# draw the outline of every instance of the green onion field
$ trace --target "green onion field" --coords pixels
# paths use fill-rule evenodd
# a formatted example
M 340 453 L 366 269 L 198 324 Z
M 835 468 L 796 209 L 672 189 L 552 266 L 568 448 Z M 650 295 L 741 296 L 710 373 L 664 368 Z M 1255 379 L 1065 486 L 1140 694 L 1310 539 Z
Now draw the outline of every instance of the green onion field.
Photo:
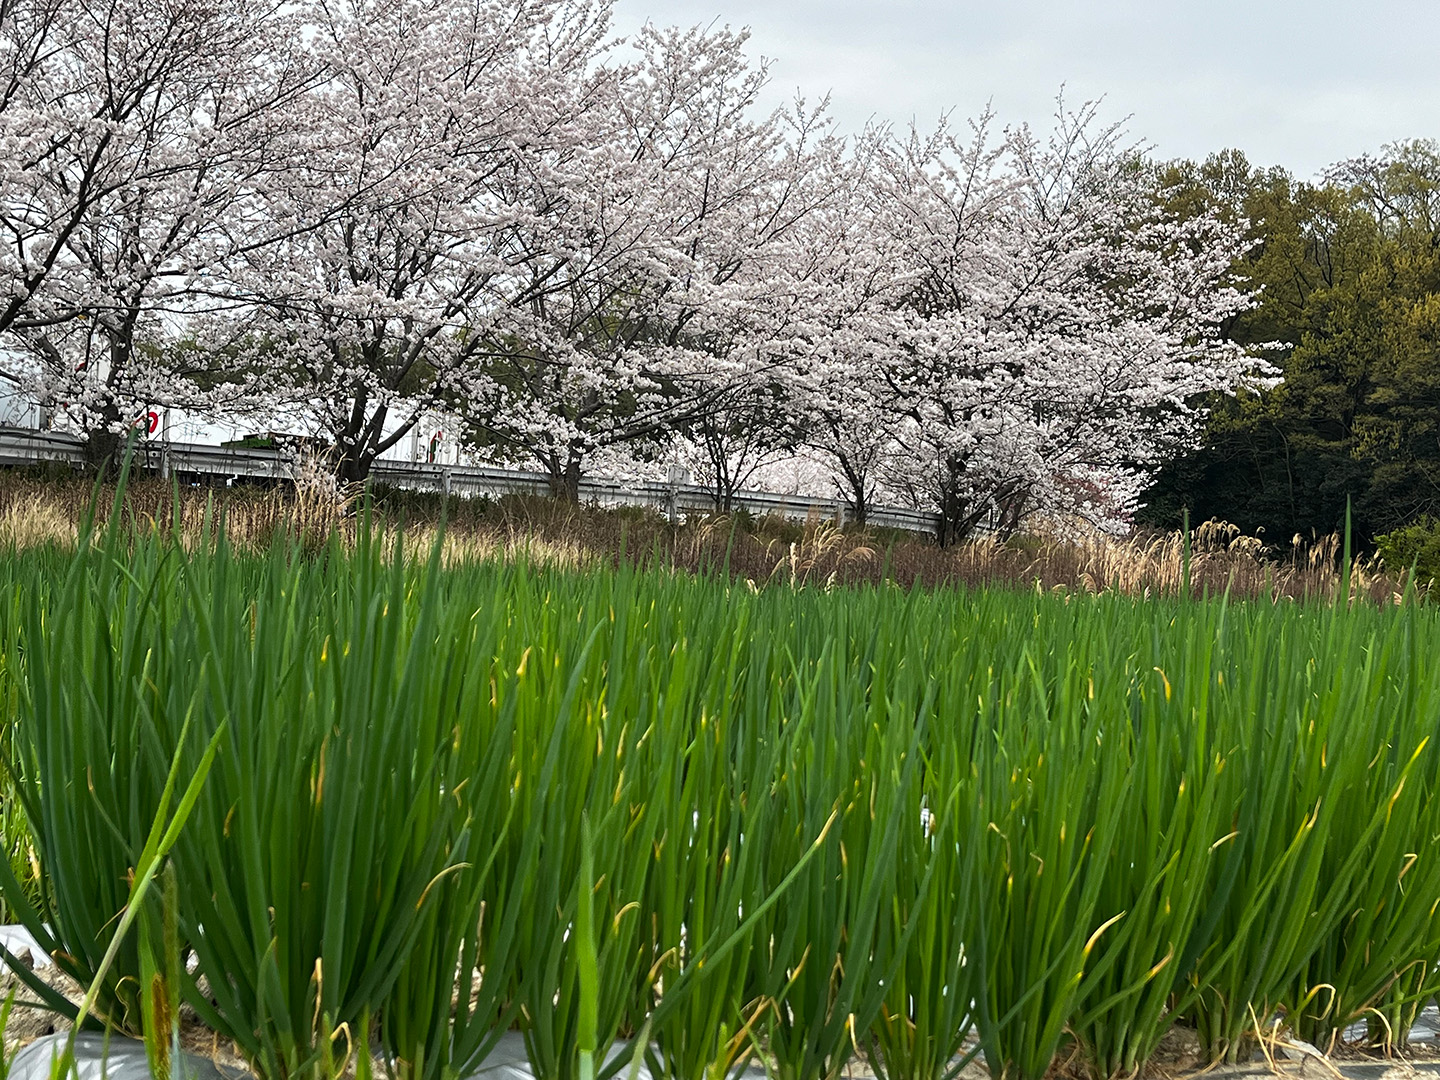
M 1212 1060 L 1244 1060 L 1279 1027 L 1324 1049 L 1351 1023 L 1394 1045 L 1440 981 L 1440 745 L 1440 615 L 1434 607 L 1158 600 L 1012 590 L 772 587 L 655 570 L 553 570 L 511 561 L 446 563 L 377 529 L 315 551 L 282 537 L 260 555 L 229 550 L 222 532 L 183 547 L 151 528 L 101 524 L 78 548 L 13 549 L 0 559 L 0 672 L 10 784 L 43 872 L 35 883 L 0 859 L 8 909 L 91 995 L 86 1022 L 145 1037 L 162 1061 L 181 1004 L 241 1050 L 264 1080 L 338 1075 L 347 1046 L 375 1043 L 402 1079 L 443 1080 L 473 1071 L 505 1031 L 521 1031 L 537 1078 L 600 1080 L 646 1066 L 656 1078 L 718 1080 L 750 1063 L 783 1080 L 831 1079 L 857 1058 L 885 1080 L 942 1080 L 974 1060 L 1006 1080 L 1040 1080 L 1059 1057 L 1094 1079 L 1134 1075 L 1173 1024 L 1193 1028 Z M 73 1015 L 77 1007 L 33 976 L 32 994 Z

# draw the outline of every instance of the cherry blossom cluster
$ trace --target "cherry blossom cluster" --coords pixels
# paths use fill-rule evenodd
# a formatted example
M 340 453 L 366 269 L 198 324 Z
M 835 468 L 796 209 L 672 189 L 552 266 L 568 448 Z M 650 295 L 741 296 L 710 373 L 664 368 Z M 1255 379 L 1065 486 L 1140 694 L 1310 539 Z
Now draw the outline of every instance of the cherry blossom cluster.
M 1252 300 L 1230 281 L 1243 226 L 1168 210 L 1156 167 L 1088 109 L 1060 110 L 1047 136 L 981 118 L 967 130 L 835 132 L 822 104 L 760 109 L 767 70 L 748 59 L 743 32 L 646 27 L 627 40 L 614 36 L 609 0 L 374 0 L 272 4 L 257 0 L 0 0 L 0 375 L 62 411 L 83 431 L 114 436 L 156 406 L 300 417 L 327 446 L 341 479 L 356 480 L 426 417 L 447 415 L 477 455 L 544 468 L 561 494 L 594 467 L 692 465 L 724 500 L 768 460 L 799 453 L 820 462 L 856 518 L 881 497 L 941 511 L 950 539 L 984 526 L 1010 530 L 1032 514 L 1075 514 L 1120 525 L 1155 466 L 1195 437 L 1205 396 L 1265 380 L 1264 364 L 1224 340 L 1221 328 Z

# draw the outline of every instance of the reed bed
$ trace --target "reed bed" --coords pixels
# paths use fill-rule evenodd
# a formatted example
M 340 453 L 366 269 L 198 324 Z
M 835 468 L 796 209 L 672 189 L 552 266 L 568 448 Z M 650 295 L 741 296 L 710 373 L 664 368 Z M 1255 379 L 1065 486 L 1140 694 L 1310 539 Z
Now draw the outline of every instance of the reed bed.
M 833 1080 L 858 1059 L 886 1080 L 952 1080 L 972 1060 L 1003 1080 L 1041 1080 L 1060 1063 L 1095 1080 L 1134 1076 L 1174 1025 L 1195 1029 L 1209 1060 L 1236 1061 L 1288 1033 L 1328 1049 L 1353 1022 L 1395 1046 L 1440 979 L 1440 749 L 1431 744 L 1440 702 L 1440 615 L 1432 607 L 1167 600 L 1012 589 L 758 588 L 738 578 L 618 564 L 577 569 L 513 558 L 449 560 L 361 514 L 352 537 L 316 546 L 294 532 L 241 548 L 213 518 L 193 538 L 115 514 L 68 547 L 41 544 L 0 559 L 0 655 L 12 695 L 6 763 L 43 869 L 38 890 L 0 862 L 0 892 L 65 973 L 94 994 L 90 1022 L 168 1044 L 183 1006 L 236 1046 L 265 1080 L 369 1074 L 372 1046 L 399 1078 L 441 1080 L 474 1072 L 506 1030 L 522 1032 L 533 1071 L 544 1080 L 606 1080 L 643 1063 L 655 1077 L 718 1080 L 755 1061 L 783 1080 Z M 194 799 L 148 894 L 135 895 L 136 867 L 149 867 L 177 774 Z M 36 978 L 32 992 L 70 1016 L 76 1007 Z
M 1081 522 L 1037 522 L 1034 531 L 1003 540 L 985 537 L 944 549 L 916 533 L 837 526 L 817 514 L 805 522 L 743 515 L 696 517 L 675 525 L 653 510 L 580 506 L 538 496 L 475 500 L 383 488 L 371 494 L 374 515 L 424 549 L 443 533 L 445 562 L 458 563 L 490 558 L 520 558 L 532 563 L 572 567 L 629 565 L 731 575 L 757 584 L 875 584 L 887 580 L 905 587 L 1018 585 L 1073 592 L 1120 592 L 1138 596 L 1229 596 L 1278 600 L 1336 599 L 1343 583 L 1343 539 L 1339 534 L 1270 547 L 1225 522 L 1204 522 L 1187 532 L 1142 532 L 1119 537 L 1096 531 Z M 340 490 L 328 475 L 301 469 L 295 483 L 277 487 L 179 488 L 155 479 L 131 479 L 122 492 L 70 476 L 51 477 L 0 469 L 0 547 L 72 546 L 97 491 L 131 524 L 157 524 L 193 548 L 213 514 L 224 513 L 231 545 L 253 552 L 267 549 L 277 533 L 297 536 L 308 549 L 321 548 L 333 534 L 354 545 L 360 490 Z M 1348 584 L 1352 597 L 1383 605 L 1398 602 L 1408 586 L 1409 567 L 1386 567 L 1371 556 L 1349 562 Z

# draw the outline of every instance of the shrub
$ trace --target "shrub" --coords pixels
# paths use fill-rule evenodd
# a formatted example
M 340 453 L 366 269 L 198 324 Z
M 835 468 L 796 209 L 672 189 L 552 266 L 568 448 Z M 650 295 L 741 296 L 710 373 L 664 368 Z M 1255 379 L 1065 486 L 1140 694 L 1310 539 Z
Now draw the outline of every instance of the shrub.
M 1440 577 L 1440 520 L 1426 516 L 1411 524 L 1376 537 L 1377 550 L 1387 572 L 1396 577 L 1413 570 L 1416 584 L 1428 588 Z

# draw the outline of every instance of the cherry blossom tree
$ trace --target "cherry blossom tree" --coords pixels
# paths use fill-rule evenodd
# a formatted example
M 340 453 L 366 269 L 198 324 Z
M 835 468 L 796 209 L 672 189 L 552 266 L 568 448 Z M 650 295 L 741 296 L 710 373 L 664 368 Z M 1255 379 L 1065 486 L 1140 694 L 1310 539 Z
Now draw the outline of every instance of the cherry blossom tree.
M 51 3 L 42 11 L 18 8 L 7 27 L 6 50 L 25 59 L 22 72 L 13 73 L 0 124 L 25 145 L 0 183 L 0 209 L 11 243 L 0 268 L 11 279 L 10 300 L 0 320 L 31 361 L 10 374 L 44 402 L 61 404 L 84 433 L 97 460 L 114 454 L 120 434 L 150 405 L 200 401 L 206 397 L 193 377 L 204 375 L 215 358 L 175 346 L 187 315 L 209 292 L 207 277 L 226 266 L 237 217 L 249 192 L 265 181 L 282 110 L 311 77 L 290 46 L 297 21 L 268 4 L 203 0 L 129 0 L 123 3 Z
M 751 66 L 744 53 L 745 35 L 723 30 L 645 28 L 634 43 L 635 60 L 606 71 L 604 107 L 584 168 L 569 180 L 561 229 L 566 241 L 530 265 L 551 284 L 526 311 L 529 322 L 512 321 L 486 364 L 474 367 L 464 400 L 475 438 L 515 459 L 536 461 L 549 472 L 555 492 L 574 498 L 586 457 L 621 443 L 651 454 L 680 428 L 704 445 L 736 429 L 737 411 L 766 399 L 751 383 L 778 361 L 767 341 L 783 335 L 796 306 L 787 285 L 793 253 L 789 234 L 826 199 L 820 162 L 840 149 L 828 135 L 822 109 L 795 108 L 757 117 L 755 100 L 767 77 L 764 66 Z
M 885 463 L 897 454 L 894 409 L 898 400 L 891 380 L 902 363 L 915 317 L 903 302 L 919 276 L 909 264 L 892 204 L 875 196 L 875 172 L 892 150 L 889 131 L 871 129 L 862 134 L 844 158 L 828 163 L 832 176 L 827 203 L 804 221 L 793 247 L 791 277 L 806 297 L 805 316 L 790 339 L 790 362 L 783 367 L 780 385 L 799 443 L 830 464 L 834 487 L 846 501 L 849 519 L 863 524 L 879 491 Z
M 1120 128 L 1099 125 L 1090 106 L 1072 114 L 1061 107 L 1054 132 L 1043 140 L 1024 127 L 995 137 L 987 117 L 962 141 L 943 127 L 930 137 L 884 138 L 871 151 L 872 225 L 887 231 L 898 303 L 891 319 L 859 334 L 859 340 L 892 342 L 888 349 L 871 351 L 850 436 L 834 443 L 840 473 L 852 458 L 881 462 L 885 486 L 941 513 L 943 541 L 959 540 L 984 524 L 1008 532 L 1030 513 L 1077 513 L 1101 522 L 1123 521 L 1149 469 L 1194 433 L 1196 396 L 1264 377 L 1264 364 L 1221 340 L 1216 327 L 1250 300 L 1229 283 L 1230 266 L 1244 244 L 1238 228 L 1209 215 L 1178 220 L 1166 215 L 1145 158 L 1123 143 Z M 844 380 L 832 378 L 825 398 L 831 415 L 843 415 Z M 878 416 L 888 416 L 889 445 L 872 437 Z
M 63 256 L 66 240 L 85 218 L 94 200 L 127 179 L 110 148 L 117 138 L 103 116 L 96 118 L 85 96 L 85 71 L 72 63 L 73 46 L 86 40 L 91 23 L 82 7 L 67 0 L 0 0 L 0 163 L 0 226 L 3 230 L 0 259 L 0 335 L 13 329 L 17 322 L 40 323 L 48 313 L 37 293 Z M 59 187 L 49 181 L 59 172 L 71 181 Z
M 467 374 L 525 321 L 520 315 L 555 285 L 540 267 L 562 238 L 554 222 L 564 214 L 568 175 L 582 169 L 593 143 L 594 73 L 608 23 L 608 4 L 565 0 L 353 0 L 319 8 L 311 46 L 328 79 L 298 102 L 290 118 L 294 165 L 285 182 L 259 192 L 255 217 L 260 234 L 232 270 L 230 299 L 245 305 L 246 317 L 216 330 L 247 346 L 253 399 L 305 417 L 334 448 L 335 466 L 345 480 L 364 478 L 376 457 L 405 437 L 422 416 L 452 407 L 470 382 Z

